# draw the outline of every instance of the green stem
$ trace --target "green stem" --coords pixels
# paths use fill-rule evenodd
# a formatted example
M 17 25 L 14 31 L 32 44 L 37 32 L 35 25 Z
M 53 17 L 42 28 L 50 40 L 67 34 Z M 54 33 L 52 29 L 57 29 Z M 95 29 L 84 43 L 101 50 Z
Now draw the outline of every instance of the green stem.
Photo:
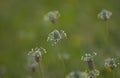
M 40 78 L 43 78 L 41 67 L 41 64 L 39 62 L 39 66 Z
M 63 65 L 64 71 L 64 76 L 66 76 L 67 72 L 65 62 L 63 57 L 61 53 L 60 54 L 60 48 L 59 50 L 57 45 L 56 48 L 56 49 L 58 56 L 59 54 Z M 59 51 L 57 51 L 58 49 Z
M 61 54 L 61 58 L 64 69 L 64 73 L 66 76 L 67 72 L 65 62 L 63 56 Z

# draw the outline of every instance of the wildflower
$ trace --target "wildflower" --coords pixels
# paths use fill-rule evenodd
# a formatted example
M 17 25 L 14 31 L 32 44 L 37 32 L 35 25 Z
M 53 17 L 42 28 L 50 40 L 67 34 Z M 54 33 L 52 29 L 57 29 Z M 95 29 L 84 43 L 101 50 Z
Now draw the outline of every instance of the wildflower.
M 110 17 L 112 14 L 113 13 L 105 9 L 104 9 L 98 14 L 98 18 L 106 21 L 109 19 L 110 19 Z
M 36 48 L 31 50 L 28 54 L 29 55 L 33 57 L 34 57 L 35 61 L 38 62 L 39 62 L 42 57 L 42 54 L 46 53 L 46 50 L 44 48 L 40 47 L 41 48 Z
M 87 73 L 78 71 L 74 71 L 76 72 L 72 72 L 65 77 L 67 78 L 87 78 Z
M 82 60 L 87 62 L 88 66 L 88 67 L 90 70 L 94 70 L 93 57 L 92 55 L 88 53 L 88 55 L 86 52 L 85 56 L 82 56 L 81 59 Z
M 98 76 L 100 72 L 96 69 L 95 69 L 93 61 L 93 56 L 98 54 L 94 52 L 93 54 L 95 55 L 91 55 L 90 53 L 86 53 L 85 55 L 81 57 L 81 60 L 86 61 L 88 65 L 89 70 L 87 71 L 88 75 L 88 77 L 86 78 L 96 78 L 96 76 Z
M 55 24 L 57 19 L 60 17 L 59 11 L 52 11 L 48 12 L 44 17 L 45 22 L 46 21 L 50 21 L 51 23 Z
M 93 56 L 91 54 L 87 53 L 86 52 L 85 56 L 83 56 L 82 55 L 81 60 L 85 61 L 89 61 L 93 60 Z
M 106 69 L 108 69 L 112 70 L 117 67 L 117 65 L 114 58 L 107 58 L 105 61 L 105 65 L 104 65 Z
M 64 38 L 65 36 L 66 38 L 66 34 L 62 29 L 60 33 L 57 29 L 53 30 L 48 36 L 47 41 L 50 41 L 54 43 L 55 44 L 60 40 Z
M 46 53 L 46 50 L 44 48 L 40 47 L 41 48 L 36 48 L 31 50 L 28 54 L 28 67 L 33 71 L 31 72 L 35 72 L 38 66 L 38 62 L 41 60 L 42 56 L 42 54 Z

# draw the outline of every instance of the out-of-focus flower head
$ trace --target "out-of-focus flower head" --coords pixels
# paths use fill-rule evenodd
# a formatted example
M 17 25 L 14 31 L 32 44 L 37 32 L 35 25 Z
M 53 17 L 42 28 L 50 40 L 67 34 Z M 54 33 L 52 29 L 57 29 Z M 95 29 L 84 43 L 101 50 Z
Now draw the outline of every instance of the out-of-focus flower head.
M 41 48 L 36 48 L 31 50 L 28 54 L 29 56 L 34 57 L 35 61 L 38 62 L 41 60 L 42 56 L 42 54 L 46 53 L 46 50 L 44 48 L 40 47 Z
M 117 67 L 117 64 L 114 58 L 109 58 L 105 59 L 105 64 L 104 65 L 106 69 L 108 69 L 112 70 Z
M 109 19 L 110 19 L 110 18 L 112 14 L 113 13 L 105 9 L 104 9 L 98 14 L 98 18 L 106 21 Z
M 85 61 L 89 61 L 93 60 L 93 56 L 91 54 L 87 53 L 85 55 L 81 57 L 81 60 Z
M 60 40 L 64 38 L 68 38 L 67 37 L 66 33 L 62 30 L 60 32 L 56 29 L 52 31 L 48 36 L 47 41 L 50 41 L 54 43 L 55 44 Z
M 41 48 L 37 48 L 30 50 L 32 51 L 29 51 L 27 55 L 28 55 L 27 58 L 27 64 L 28 68 L 32 70 L 32 72 L 35 72 L 38 66 L 38 64 L 42 57 L 42 54 L 46 53 L 46 50 L 44 48 L 40 47 Z
M 93 57 L 97 55 L 97 53 L 93 52 L 93 55 L 89 53 L 86 53 L 83 57 L 82 55 L 81 60 L 86 61 L 88 65 L 89 70 L 87 71 L 88 75 L 88 77 L 86 78 L 96 78 L 96 76 L 98 76 L 100 72 L 96 69 L 95 68 L 93 60 Z
M 83 56 L 82 55 L 81 60 L 89 62 L 87 61 L 93 61 L 93 57 L 97 55 L 96 51 L 95 53 L 94 51 L 93 54 L 87 53 Z
M 57 20 L 60 16 L 60 15 L 59 11 L 52 11 L 48 12 L 44 17 L 44 20 L 47 21 L 49 21 L 53 24 L 55 24 Z
M 91 53 L 86 53 L 85 55 L 81 57 L 81 60 L 86 61 L 88 65 L 89 70 L 94 70 L 95 69 L 93 61 L 93 57 L 98 54 L 94 52 L 94 55 L 90 54 Z

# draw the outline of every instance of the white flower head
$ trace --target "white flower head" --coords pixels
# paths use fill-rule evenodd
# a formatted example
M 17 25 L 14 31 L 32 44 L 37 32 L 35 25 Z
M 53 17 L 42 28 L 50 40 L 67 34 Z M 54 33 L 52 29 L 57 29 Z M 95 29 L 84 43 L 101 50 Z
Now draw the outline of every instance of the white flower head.
M 44 48 L 40 47 L 41 48 L 36 48 L 31 50 L 28 54 L 30 56 L 34 57 L 37 63 L 38 62 L 39 62 L 42 57 L 42 54 L 46 53 L 46 50 Z
M 95 52 L 91 53 L 93 54 L 87 53 L 83 56 L 82 55 L 81 60 L 86 61 L 93 61 L 93 57 L 97 55 L 97 53 Z
M 48 36 L 47 41 L 50 41 L 54 43 L 55 44 L 60 40 L 66 37 L 66 34 L 62 29 L 60 33 L 57 29 L 53 30 Z
M 44 17 L 45 22 L 46 21 L 50 21 L 51 23 L 55 24 L 57 20 L 60 16 L 60 15 L 59 11 L 52 11 L 48 12 Z
M 93 56 L 89 53 L 86 53 L 85 55 L 81 57 L 81 60 L 85 61 L 89 61 L 93 60 Z
M 86 62 L 87 62 L 89 70 L 91 71 L 95 70 L 95 68 L 93 58 L 96 54 L 97 56 L 97 53 L 93 52 L 93 55 L 89 53 L 86 53 L 83 57 L 82 55 L 81 60 L 85 61 Z
M 112 14 L 113 13 L 105 9 L 104 9 L 98 14 L 98 18 L 106 21 L 106 20 L 110 19 L 110 17 Z
M 113 70 L 113 69 L 117 67 L 117 66 L 116 62 L 114 58 L 107 58 L 105 61 L 105 65 L 104 63 L 105 68 Z

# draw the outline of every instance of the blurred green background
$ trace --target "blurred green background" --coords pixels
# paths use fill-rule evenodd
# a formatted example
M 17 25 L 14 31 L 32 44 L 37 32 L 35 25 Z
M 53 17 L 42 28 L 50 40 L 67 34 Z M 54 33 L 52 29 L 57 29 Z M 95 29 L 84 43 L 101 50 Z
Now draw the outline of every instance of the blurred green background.
M 32 48 L 39 47 L 43 47 L 47 50 L 47 54 L 44 55 L 41 63 L 42 65 L 42 69 L 44 78 L 64 78 L 64 67 L 58 53 L 59 52 L 64 58 L 66 69 L 67 74 L 66 75 L 72 71 L 76 70 L 85 71 L 86 68 L 87 70 L 87 64 L 84 62 L 80 60 L 82 55 L 86 53 L 91 52 L 89 53 L 96 52 L 98 55 L 94 58 L 94 62 L 96 67 L 101 73 L 99 77 L 97 78 L 120 78 L 120 73 L 119 64 L 117 69 L 112 72 L 107 72 L 104 68 L 104 59 L 111 57 L 119 58 L 120 56 L 120 15 L 119 17 L 120 11 L 120 0 L 0 0 L 0 78 L 31 78 L 27 76 L 31 76 L 34 78 L 40 78 L 38 72 L 34 72 L 34 73 L 31 72 L 26 69 L 26 62 L 27 54 Z M 67 33 L 68 39 L 61 40 L 56 46 L 51 46 L 51 43 L 47 42 L 46 42 L 48 34 L 54 29 L 63 30 Z M 57 21 L 57 25 L 54 25 L 50 23 L 44 22 L 43 18 L 46 13 L 50 11 L 55 11 L 53 10 L 57 10 L 59 11 L 61 16 L 60 17 Z M 106 22 L 101 20 L 97 18 L 97 14 L 103 9 L 106 9 L 112 12 L 113 14 L 110 19 Z

